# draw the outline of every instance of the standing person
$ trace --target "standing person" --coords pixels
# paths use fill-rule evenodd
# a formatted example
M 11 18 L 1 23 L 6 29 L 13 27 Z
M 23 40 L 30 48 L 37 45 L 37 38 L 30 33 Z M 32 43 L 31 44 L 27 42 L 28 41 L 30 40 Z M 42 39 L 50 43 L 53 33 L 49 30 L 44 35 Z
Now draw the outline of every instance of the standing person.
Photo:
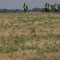
M 26 5 L 26 12 L 28 9 L 28 5 Z
M 24 2 L 23 9 L 24 7 L 24 12 L 27 12 L 28 8 L 28 4 L 27 6 Z
M 23 9 L 24 7 L 24 12 L 26 12 L 26 4 L 24 2 Z
M 59 8 L 58 4 L 55 3 L 54 8 L 55 12 L 58 12 L 58 8 Z
M 45 12 L 49 11 L 48 10 L 48 3 L 46 3 L 45 6 Z
M 51 7 L 49 3 L 48 5 L 48 12 L 52 11 L 51 10 Z

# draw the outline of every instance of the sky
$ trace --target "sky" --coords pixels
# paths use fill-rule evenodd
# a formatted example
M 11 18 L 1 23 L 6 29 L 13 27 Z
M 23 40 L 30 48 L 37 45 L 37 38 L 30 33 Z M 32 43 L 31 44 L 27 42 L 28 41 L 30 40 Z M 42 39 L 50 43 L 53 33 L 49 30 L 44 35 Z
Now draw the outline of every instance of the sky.
M 23 4 L 26 3 L 29 7 L 29 9 L 31 9 L 36 7 L 43 8 L 45 4 L 46 3 L 50 3 L 48 4 L 54 5 L 56 3 L 60 4 L 60 0 L 0 0 L 0 8 L 2 9 L 6 8 L 7 9 L 23 9 Z

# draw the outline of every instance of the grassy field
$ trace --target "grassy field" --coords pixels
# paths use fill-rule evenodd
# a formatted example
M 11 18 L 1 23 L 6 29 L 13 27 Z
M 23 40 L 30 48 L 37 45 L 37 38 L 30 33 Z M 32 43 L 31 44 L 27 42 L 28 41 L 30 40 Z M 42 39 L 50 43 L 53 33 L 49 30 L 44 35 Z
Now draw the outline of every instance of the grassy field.
M 60 60 L 60 13 L 53 13 L 37 12 L 28 12 L 26 13 L 22 12 L 20 13 L 0 13 L 0 60 Z

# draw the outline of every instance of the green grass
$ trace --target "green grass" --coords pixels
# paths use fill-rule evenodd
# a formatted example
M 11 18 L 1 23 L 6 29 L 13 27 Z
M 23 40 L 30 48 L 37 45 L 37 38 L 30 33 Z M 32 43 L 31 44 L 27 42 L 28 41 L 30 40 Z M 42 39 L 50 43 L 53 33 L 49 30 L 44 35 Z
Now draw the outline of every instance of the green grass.
M 11 47 L 6 47 L 4 52 L 7 53 L 9 53 L 17 51 L 17 48 Z

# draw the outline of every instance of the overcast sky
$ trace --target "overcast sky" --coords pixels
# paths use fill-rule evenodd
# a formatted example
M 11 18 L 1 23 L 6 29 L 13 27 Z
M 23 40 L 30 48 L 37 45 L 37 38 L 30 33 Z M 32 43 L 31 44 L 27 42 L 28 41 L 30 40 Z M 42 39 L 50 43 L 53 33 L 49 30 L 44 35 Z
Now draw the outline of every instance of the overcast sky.
M 29 8 L 31 9 L 35 7 L 40 7 L 40 8 L 44 7 L 44 6 L 46 2 L 51 4 L 55 4 L 56 3 L 60 4 L 60 0 L 0 0 L 0 8 L 4 9 L 2 8 L 11 9 L 23 9 L 23 7 L 22 7 L 24 2 L 28 4 Z

